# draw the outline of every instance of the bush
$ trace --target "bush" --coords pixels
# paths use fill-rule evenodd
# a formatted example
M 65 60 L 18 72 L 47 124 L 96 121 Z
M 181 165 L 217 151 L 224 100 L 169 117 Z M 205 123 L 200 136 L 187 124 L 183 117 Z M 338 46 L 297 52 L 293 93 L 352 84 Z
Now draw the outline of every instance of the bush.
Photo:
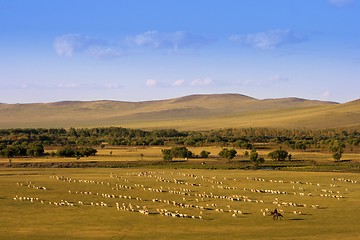
M 79 153 L 76 155 L 80 155 L 82 157 L 86 156 L 86 157 L 90 156 L 94 156 L 97 152 L 97 150 L 93 148 L 88 147 L 85 147 L 77 149 L 77 153 Z
M 167 161 L 171 161 L 173 157 L 172 158 L 171 149 L 162 149 L 163 159 L 163 160 Z
M 202 150 L 200 153 L 200 157 L 203 158 L 208 158 L 208 157 L 211 153 L 205 150 Z
M 219 155 L 222 157 L 228 159 L 226 160 L 230 160 L 232 159 L 236 156 L 237 152 L 235 149 L 230 149 L 230 150 L 226 148 L 223 149 L 223 150 L 219 152 Z
M 185 147 L 175 147 L 171 149 L 171 153 L 174 158 L 191 158 L 193 157 L 193 153 L 190 151 Z
M 186 159 L 187 158 L 192 158 L 194 154 L 185 147 L 174 147 L 171 149 L 164 149 L 162 150 L 163 158 L 164 160 L 169 161 L 173 159 L 174 158 L 182 158 Z
M 29 144 L 28 148 L 26 152 L 28 156 L 40 157 L 41 156 L 44 154 L 44 149 L 43 145 L 39 143 L 34 143 L 36 144 Z
M 269 153 L 268 155 L 271 159 L 279 161 L 285 161 L 288 156 L 289 153 L 287 151 L 280 149 L 276 150 L 275 150 Z
M 235 144 L 236 144 L 237 147 L 244 148 L 249 150 L 253 148 L 252 144 L 245 140 L 239 139 L 241 140 L 237 140 Z
M 75 149 L 74 149 L 70 147 L 66 147 L 62 148 L 57 151 L 57 155 L 61 157 L 75 157 L 76 153 Z
M 259 156 L 256 150 L 254 149 L 253 149 L 250 154 L 250 161 L 256 164 L 256 165 L 260 163 L 263 163 L 265 161 L 263 157 L 259 157 Z
M 339 161 L 341 159 L 343 152 L 344 154 L 345 144 L 343 142 L 335 140 L 335 141 L 332 142 L 330 146 L 330 150 L 331 150 L 333 154 L 332 155 L 335 161 Z
M 40 143 L 33 143 L 29 144 L 25 142 L 24 142 L 20 144 L 18 143 L 13 144 L 15 145 L 9 145 L 7 146 L 3 144 L 0 147 L 0 156 L 8 157 L 8 158 L 21 156 L 25 156 L 38 157 L 43 155 L 44 153 L 44 148 L 42 144 Z
M 93 148 L 88 147 L 78 148 L 68 147 L 70 146 L 59 149 L 56 154 L 56 155 L 62 157 L 77 157 L 77 158 L 86 156 L 86 157 L 90 156 L 94 156 L 97 152 L 97 150 Z

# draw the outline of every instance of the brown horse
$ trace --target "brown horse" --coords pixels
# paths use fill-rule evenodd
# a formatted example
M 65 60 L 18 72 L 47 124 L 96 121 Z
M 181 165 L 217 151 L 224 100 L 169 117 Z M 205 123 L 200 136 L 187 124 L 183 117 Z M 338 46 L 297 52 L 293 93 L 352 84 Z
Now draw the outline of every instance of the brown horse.
M 272 214 L 273 218 L 274 221 L 279 219 L 282 220 L 280 219 L 284 216 L 283 215 L 279 213 L 277 209 L 275 209 L 272 213 L 271 211 L 271 216 Z

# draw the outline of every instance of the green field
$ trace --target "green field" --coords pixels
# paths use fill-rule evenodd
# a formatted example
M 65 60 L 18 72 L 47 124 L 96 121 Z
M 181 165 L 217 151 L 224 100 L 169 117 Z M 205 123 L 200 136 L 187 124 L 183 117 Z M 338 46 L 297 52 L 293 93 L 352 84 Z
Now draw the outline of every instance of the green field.
M 8 169 L 2 168 L 0 176 L 0 208 L 1 212 L 0 239 L 256 239 L 353 239 L 360 238 L 358 217 L 360 213 L 360 178 L 359 174 L 343 173 L 313 173 L 270 171 L 210 170 L 174 169 L 147 169 L 139 168 L 117 169 L 94 168 L 88 169 Z M 282 220 L 274 221 L 270 215 L 262 216 L 265 209 L 274 210 L 277 207 L 285 216 Z M 169 215 L 173 214 L 177 217 L 165 216 L 166 210 Z M 178 217 L 186 213 L 187 217 Z

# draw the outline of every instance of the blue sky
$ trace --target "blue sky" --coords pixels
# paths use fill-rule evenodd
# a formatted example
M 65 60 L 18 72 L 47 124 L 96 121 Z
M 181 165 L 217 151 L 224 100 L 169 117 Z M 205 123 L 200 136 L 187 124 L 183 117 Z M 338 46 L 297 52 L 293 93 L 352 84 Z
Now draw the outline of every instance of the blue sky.
M 240 93 L 261 99 L 268 98 L 296 97 L 344 102 L 360 98 L 360 0 L 180 0 L 106 0 L 102 1 L 86 0 L 0 0 L 0 102 L 7 103 L 50 102 L 65 100 L 110 100 L 139 101 L 171 98 L 193 94 L 226 93 Z

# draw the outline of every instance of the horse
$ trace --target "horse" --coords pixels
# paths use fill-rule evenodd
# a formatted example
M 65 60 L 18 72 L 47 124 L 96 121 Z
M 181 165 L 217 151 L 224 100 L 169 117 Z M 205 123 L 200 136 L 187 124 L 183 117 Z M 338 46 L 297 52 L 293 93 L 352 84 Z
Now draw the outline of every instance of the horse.
M 280 221 L 283 216 L 283 215 L 278 212 L 276 208 L 272 213 L 271 211 L 271 216 L 272 214 L 273 218 L 274 221 L 280 219 Z

